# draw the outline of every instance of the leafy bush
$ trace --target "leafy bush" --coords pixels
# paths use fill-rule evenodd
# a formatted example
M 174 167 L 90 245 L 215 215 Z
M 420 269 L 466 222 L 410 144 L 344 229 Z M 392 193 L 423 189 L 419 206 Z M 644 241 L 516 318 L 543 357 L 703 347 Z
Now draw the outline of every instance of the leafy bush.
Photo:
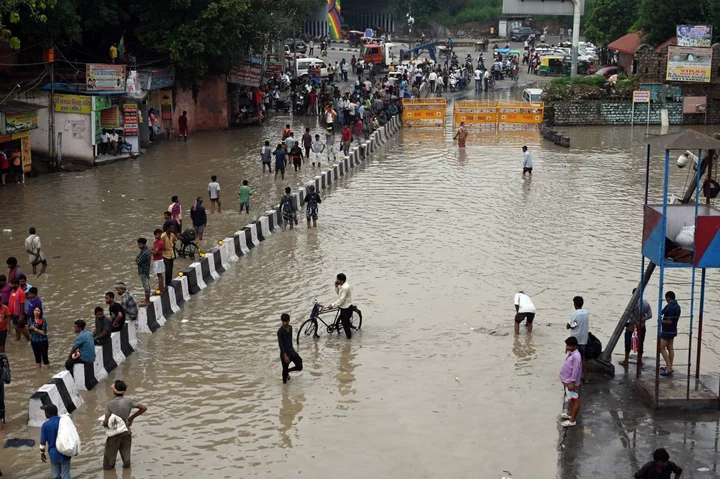
M 585 85 L 595 87 L 604 85 L 607 81 L 604 77 L 600 76 L 592 75 L 587 76 L 574 77 L 562 77 L 551 80 L 551 84 L 560 87 L 568 87 L 572 86 Z

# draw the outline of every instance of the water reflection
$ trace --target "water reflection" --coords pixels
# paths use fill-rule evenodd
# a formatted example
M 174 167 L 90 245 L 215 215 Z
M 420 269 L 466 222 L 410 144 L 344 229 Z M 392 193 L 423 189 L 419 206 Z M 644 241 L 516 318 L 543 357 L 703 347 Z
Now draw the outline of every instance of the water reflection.
M 515 365 L 516 374 L 521 375 L 531 375 L 532 373 L 531 369 L 532 361 L 535 357 L 536 351 L 533 342 L 533 335 L 526 332 L 524 326 L 521 326 L 521 335 L 514 335 L 513 344 L 513 354 L 516 356 Z
M 304 386 L 298 384 L 297 378 L 302 376 L 294 375 L 295 381 L 291 380 L 289 384 L 283 386 L 281 404 L 279 411 L 279 430 L 281 438 L 280 447 L 293 447 L 292 438 L 290 432 L 294 427 L 298 415 L 303 409 L 306 398 L 301 388 Z

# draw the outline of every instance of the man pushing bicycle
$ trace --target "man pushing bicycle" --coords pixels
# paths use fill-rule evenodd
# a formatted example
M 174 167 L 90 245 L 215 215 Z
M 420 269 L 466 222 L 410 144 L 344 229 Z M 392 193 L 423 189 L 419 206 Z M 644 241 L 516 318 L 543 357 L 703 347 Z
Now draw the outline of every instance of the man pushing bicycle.
M 335 290 L 338 295 L 338 300 L 334 303 L 329 305 L 329 308 L 336 308 L 340 309 L 339 318 L 348 339 L 350 339 L 352 335 L 351 324 L 350 320 L 353 312 L 352 305 L 352 297 L 351 288 L 346 279 L 346 275 L 342 273 L 337 275 L 335 283 Z

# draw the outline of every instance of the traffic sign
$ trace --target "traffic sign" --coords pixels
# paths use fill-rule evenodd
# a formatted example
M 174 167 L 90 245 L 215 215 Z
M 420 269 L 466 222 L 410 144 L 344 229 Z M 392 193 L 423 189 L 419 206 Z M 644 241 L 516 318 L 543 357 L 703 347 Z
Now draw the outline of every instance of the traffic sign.
M 371 28 L 367 28 L 365 31 L 365 37 L 370 38 L 374 37 L 373 36 L 373 32 Z

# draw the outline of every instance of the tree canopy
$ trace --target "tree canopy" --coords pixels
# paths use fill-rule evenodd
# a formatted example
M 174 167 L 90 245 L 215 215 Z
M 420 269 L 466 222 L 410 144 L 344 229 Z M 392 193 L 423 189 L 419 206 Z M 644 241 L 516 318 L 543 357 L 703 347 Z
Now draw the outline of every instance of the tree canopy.
M 56 0 L 2 0 L 0 3 L 0 39 L 8 42 L 13 49 L 19 49 L 21 45 L 21 41 L 17 34 L 17 30 L 16 26 L 22 21 L 33 21 L 37 23 L 43 23 L 47 20 L 46 11 L 53 8 L 56 4 Z
M 585 30 L 585 35 L 588 40 L 599 45 L 607 45 L 623 35 L 627 34 L 636 21 L 638 14 L 639 4 L 639 0 L 593 0 L 591 7 L 586 15 Z

